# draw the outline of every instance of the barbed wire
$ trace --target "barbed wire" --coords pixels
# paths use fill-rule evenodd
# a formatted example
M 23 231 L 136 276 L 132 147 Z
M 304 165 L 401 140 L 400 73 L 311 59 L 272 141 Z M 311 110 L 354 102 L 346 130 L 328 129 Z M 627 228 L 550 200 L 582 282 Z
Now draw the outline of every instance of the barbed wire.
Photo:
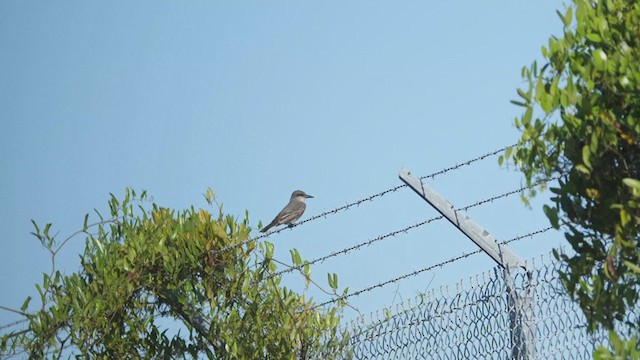
M 21 319 L 7 324 L 1 325 L 0 326 L 0 330 L 3 330 L 7 328 L 15 326 L 22 323 L 27 322 L 30 320 L 28 319 Z
M 377 198 L 398 190 L 408 186 L 405 184 L 397 186 L 356 201 L 334 209 L 311 217 L 296 224 L 296 226 L 301 225 L 307 222 L 313 221 L 344 210 L 347 210 L 352 207 L 356 207 L 365 202 L 372 201 Z M 480 161 L 488 157 L 496 155 L 506 150 L 507 148 L 515 146 L 515 144 L 503 147 L 499 149 L 482 155 L 462 163 L 457 164 L 425 176 L 420 177 L 421 180 L 428 178 L 435 178 L 435 177 L 460 168 L 466 166 L 470 165 L 478 161 Z
M 397 235 L 401 233 L 406 233 L 411 230 L 428 224 L 435 221 L 443 219 L 445 216 L 440 215 L 429 219 L 386 234 L 352 246 L 306 262 L 300 265 L 292 266 L 274 273 L 271 277 L 278 276 L 287 273 L 302 269 L 304 266 L 311 265 L 324 261 L 330 258 L 349 253 L 349 252 L 363 248 L 377 242 Z M 521 187 L 517 189 L 481 200 L 469 205 L 464 206 L 454 210 L 457 211 L 466 211 L 472 208 L 480 206 L 494 201 L 503 198 L 519 193 L 525 190 L 553 180 L 555 179 L 550 179 L 535 183 L 530 186 Z
M 358 207 L 360 204 L 371 201 L 388 194 L 408 186 L 406 184 L 402 184 L 363 198 L 333 209 L 313 216 L 309 218 L 282 228 L 274 230 L 258 236 L 249 239 L 242 242 L 226 246 L 215 252 L 216 255 L 223 253 L 248 244 L 253 241 L 268 237 L 268 236 L 278 234 L 287 229 L 290 229 L 304 224 L 310 222 L 344 211 L 354 207 Z M 421 180 L 428 178 L 432 179 L 438 176 L 485 159 L 489 157 L 494 156 L 506 150 L 507 148 L 515 146 L 517 144 L 513 144 L 481 155 L 466 161 L 427 175 L 420 177 Z
M 362 294 L 385 286 L 417 275 L 449 264 L 471 256 L 482 252 L 484 250 L 478 249 L 438 263 L 429 266 L 376 284 L 351 293 L 346 294 L 316 305 L 311 309 L 316 309 L 324 306 Z M 504 245 L 530 237 L 532 237 L 553 229 L 554 228 L 550 226 L 545 228 L 534 231 L 527 234 L 518 236 L 508 240 L 499 243 L 499 245 Z
M 444 174 L 451 171 L 456 170 L 459 168 L 473 164 L 473 163 L 498 154 L 504 151 L 509 148 L 517 145 L 517 143 L 511 145 L 505 146 L 501 148 L 488 153 L 486 153 L 475 158 L 438 171 L 431 174 L 420 177 L 421 181 L 428 178 L 435 178 L 436 176 Z

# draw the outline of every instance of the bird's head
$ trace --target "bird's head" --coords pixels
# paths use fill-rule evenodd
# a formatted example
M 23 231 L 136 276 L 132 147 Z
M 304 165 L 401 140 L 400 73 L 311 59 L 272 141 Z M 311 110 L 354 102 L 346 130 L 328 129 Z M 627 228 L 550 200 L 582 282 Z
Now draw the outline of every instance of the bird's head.
M 291 200 L 295 200 L 304 202 L 307 198 L 313 198 L 313 196 L 307 194 L 303 191 L 299 190 L 297 190 L 293 192 L 291 196 Z

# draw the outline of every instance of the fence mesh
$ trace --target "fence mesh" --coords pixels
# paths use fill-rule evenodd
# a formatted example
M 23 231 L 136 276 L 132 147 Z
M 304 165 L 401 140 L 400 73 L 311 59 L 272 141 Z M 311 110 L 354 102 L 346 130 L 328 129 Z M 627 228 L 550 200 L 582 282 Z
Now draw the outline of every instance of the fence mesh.
M 529 274 L 522 272 L 511 274 L 512 281 L 506 282 L 503 269 L 495 268 L 468 281 L 457 285 L 454 292 L 447 288 L 429 292 L 399 305 L 391 311 L 386 310 L 376 313 L 367 322 L 361 319 L 354 321 L 347 326 L 351 337 L 348 352 L 330 357 L 365 359 L 590 359 L 595 347 L 608 341 L 608 335 L 602 331 L 590 335 L 586 329 L 586 320 L 580 309 L 563 290 L 558 274 L 562 264 L 554 261 L 538 262 L 531 265 Z M 627 320 L 637 325 L 640 311 L 634 310 Z M 514 298 L 521 303 L 525 301 L 524 311 L 515 312 Z M 519 341 L 529 330 L 533 342 Z M 517 296 L 508 297 L 509 289 Z

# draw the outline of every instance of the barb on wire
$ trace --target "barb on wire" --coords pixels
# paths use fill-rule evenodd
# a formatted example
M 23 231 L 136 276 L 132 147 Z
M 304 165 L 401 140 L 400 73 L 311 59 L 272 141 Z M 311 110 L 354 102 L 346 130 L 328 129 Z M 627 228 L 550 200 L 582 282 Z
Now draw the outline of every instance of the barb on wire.
M 440 215 L 429 219 L 383 235 L 373 238 L 369 240 L 341 250 L 333 252 L 327 255 L 308 261 L 303 264 L 278 271 L 272 275 L 276 276 L 291 272 L 300 269 L 306 265 L 312 265 L 319 262 L 323 262 L 327 259 L 354 251 L 390 237 L 396 236 L 401 233 L 405 233 L 419 227 L 444 218 L 442 215 Z M 472 208 L 480 206 L 494 201 L 503 198 L 519 193 L 529 188 L 534 187 L 546 182 L 554 180 L 549 178 L 549 180 L 541 181 L 530 186 L 526 186 L 505 193 L 481 200 L 469 205 L 456 209 L 456 211 L 466 211 Z
M 483 251 L 479 249 L 447 260 L 400 276 L 362 289 L 357 291 L 340 296 L 331 300 L 329 300 L 314 306 L 312 309 L 315 309 L 321 307 L 340 301 L 345 300 L 354 296 L 358 296 L 363 293 L 403 280 L 434 269 L 442 267 L 449 264 L 479 253 Z M 532 237 L 550 230 L 554 227 L 547 227 L 529 233 L 524 235 L 521 235 L 499 243 L 499 245 L 505 245 L 515 241 L 521 240 L 525 238 Z
M 242 242 L 224 247 L 217 251 L 216 254 L 223 253 L 248 244 L 249 243 L 281 232 L 287 229 L 299 226 L 308 222 L 314 221 L 342 211 L 345 211 L 353 207 L 357 207 L 364 202 L 372 201 L 387 194 L 394 192 L 402 188 L 407 187 L 407 185 L 402 184 L 347 204 L 319 214 L 282 228 L 268 232 L 264 234 L 254 237 Z M 481 155 L 477 157 L 430 174 L 420 177 L 420 179 L 432 178 L 463 167 L 496 155 L 515 145 L 513 144 Z

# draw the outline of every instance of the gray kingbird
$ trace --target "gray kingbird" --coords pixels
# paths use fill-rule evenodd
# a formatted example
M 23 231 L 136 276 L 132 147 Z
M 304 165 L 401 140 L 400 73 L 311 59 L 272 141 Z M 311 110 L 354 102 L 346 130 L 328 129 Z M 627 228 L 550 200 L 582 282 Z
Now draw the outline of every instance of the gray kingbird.
M 303 214 L 306 208 L 305 200 L 308 198 L 313 198 L 313 196 L 307 194 L 303 191 L 299 190 L 295 190 L 292 194 L 289 202 L 273 220 L 272 222 L 259 231 L 263 233 L 266 232 L 271 228 L 275 226 L 282 225 L 287 225 L 291 226 L 292 223 L 300 218 Z

